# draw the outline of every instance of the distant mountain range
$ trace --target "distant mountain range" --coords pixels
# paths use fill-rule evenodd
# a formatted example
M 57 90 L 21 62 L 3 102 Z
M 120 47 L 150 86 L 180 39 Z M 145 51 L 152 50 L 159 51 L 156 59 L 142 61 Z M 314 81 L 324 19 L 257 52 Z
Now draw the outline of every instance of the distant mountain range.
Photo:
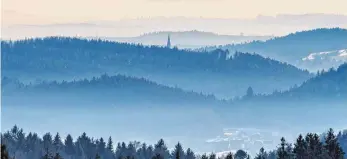
M 327 69 L 337 64 L 331 63 L 330 58 L 323 59 L 316 63 L 313 63 L 308 60 L 302 60 L 314 53 L 321 52 L 329 52 L 333 50 L 343 50 L 347 48 L 347 29 L 337 28 L 333 28 L 331 29 L 318 29 L 293 33 L 286 36 L 281 37 L 277 37 L 269 40 L 263 41 L 256 41 L 244 44 L 234 44 L 217 47 L 208 47 L 207 50 L 212 50 L 217 48 L 222 49 L 227 49 L 231 52 L 236 51 L 257 53 L 263 56 L 272 58 L 289 63 L 302 68 L 307 69 L 314 71 L 318 68 L 323 69 Z M 327 56 L 335 56 L 332 54 L 327 54 Z M 340 58 L 340 60 L 345 61 L 344 59 Z
M 144 34 L 140 36 L 134 37 L 90 37 L 87 39 L 92 39 L 99 38 L 105 40 L 120 42 L 124 42 L 137 44 L 150 45 L 154 45 L 165 46 L 169 35 L 171 37 L 171 41 L 173 46 L 180 48 L 192 49 L 197 48 L 208 46 L 232 44 L 232 43 L 236 44 L 254 41 L 255 40 L 259 41 L 267 40 L 274 37 L 272 36 L 266 36 L 232 35 L 220 35 L 210 32 L 205 32 L 199 31 L 193 30 L 195 31 L 187 31 L 177 32 L 169 31 L 155 32 Z
M 157 17 L 130 19 L 124 19 L 116 21 L 93 21 L 69 23 L 39 25 L 35 24 L 23 24 L 19 25 L 11 24 L 11 19 L 4 20 L 8 23 L 4 22 L 2 28 L 2 38 L 7 39 L 22 39 L 32 37 L 59 36 L 99 37 L 135 37 L 147 32 L 170 31 L 185 31 L 198 30 L 208 32 L 212 32 L 223 35 L 239 35 L 243 33 L 246 35 L 269 35 L 282 36 L 294 32 L 305 30 L 309 30 L 317 28 L 327 28 L 336 27 L 347 28 L 347 16 L 343 15 L 327 14 L 300 14 L 296 15 L 284 14 L 278 14 L 280 15 L 272 16 L 260 15 L 254 18 L 249 19 L 233 18 L 224 18 L 182 17 Z M 30 17 L 24 17 L 24 19 L 30 19 Z M 12 16 L 4 16 L 4 18 L 10 17 Z
M 246 90 L 250 85 L 258 93 L 270 93 L 275 90 L 284 90 L 295 84 L 299 84 L 313 76 L 307 72 L 296 68 L 296 67 L 257 55 L 237 52 L 235 54 L 220 50 L 215 50 L 211 52 L 198 52 L 152 46 L 145 46 L 111 42 L 99 40 L 86 40 L 74 38 L 52 37 L 41 39 L 30 39 L 10 42 L 6 41 L 2 41 L 2 75 L 13 78 L 17 78 L 22 81 L 49 80 L 68 80 L 88 78 L 105 73 L 112 75 L 117 74 L 123 74 L 127 76 L 142 77 L 161 84 L 173 87 L 178 87 L 188 91 L 192 90 L 206 94 L 214 94 L 218 97 L 227 98 L 244 95 Z

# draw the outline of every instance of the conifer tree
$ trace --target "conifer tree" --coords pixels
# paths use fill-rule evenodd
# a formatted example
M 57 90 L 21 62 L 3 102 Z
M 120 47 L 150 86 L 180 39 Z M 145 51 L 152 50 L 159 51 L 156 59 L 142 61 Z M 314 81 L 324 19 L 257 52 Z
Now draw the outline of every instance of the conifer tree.
M 337 138 L 334 133 L 333 129 L 330 128 L 325 138 L 325 143 L 324 148 L 326 149 L 327 153 L 328 156 L 332 159 L 343 159 L 344 153 L 337 140 Z
M 176 151 L 175 155 L 175 159 L 180 159 L 181 158 L 180 153 L 179 151 Z
M 204 153 L 201 157 L 201 159 L 208 159 L 208 156 L 205 154 Z
M 175 148 L 173 152 L 172 153 L 172 158 L 176 159 L 179 158 L 184 159 L 185 157 L 185 153 L 183 149 L 181 144 L 179 143 L 178 142 L 175 146 Z
M 258 151 L 260 152 L 256 155 L 255 159 L 267 159 L 267 155 L 264 148 L 263 147 Z
M 103 138 L 101 137 L 97 145 L 95 146 L 97 146 L 97 150 L 100 154 L 102 156 L 104 154 L 106 146 L 106 144 Z
M 196 157 L 193 151 L 189 148 L 188 147 L 186 154 L 186 159 L 195 159 Z
M 9 157 L 6 146 L 2 144 L 1 145 L 1 159 L 9 159 Z
M 113 152 L 113 142 L 111 136 L 110 136 L 108 140 L 107 147 L 107 149 Z
M 156 154 L 151 158 L 154 159 L 163 159 L 165 158 L 160 155 L 160 154 Z
M 45 147 L 42 147 L 46 150 L 46 154 L 48 154 L 51 150 L 52 143 L 53 143 L 51 134 L 50 133 L 46 133 L 43 137 L 43 146 Z
M 211 153 L 209 156 L 209 159 L 216 159 L 216 154 L 215 153 Z
M 296 159 L 305 159 L 307 156 L 307 144 L 302 135 L 300 134 L 296 141 L 296 143 L 294 145 L 294 154 Z
M 226 157 L 225 159 L 233 159 L 233 154 L 230 152 L 229 152 Z
M 60 137 L 59 133 L 57 133 L 54 138 L 53 143 L 54 149 L 55 147 L 55 152 L 59 152 L 58 151 L 60 148 L 62 142 Z
M 44 159 L 52 159 L 53 157 L 51 153 L 50 153 L 48 148 L 45 148 L 45 155 L 41 158 Z
M 286 150 L 286 145 L 287 145 L 286 141 L 284 137 L 282 137 L 281 140 L 280 146 L 277 151 L 277 158 L 280 159 L 288 159 L 289 157 L 289 155 Z
M 115 152 L 115 155 L 117 159 L 121 159 L 123 156 L 123 152 L 122 154 L 123 149 L 121 145 L 122 144 L 118 142 L 117 145 Z M 125 147 L 125 142 L 124 145 Z
M 166 159 L 170 157 L 170 154 L 166 145 L 163 139 L 161 139 L 157 142 L 158 143 L 154 145 L 154 153 L 156 154 L 160 154 L 160 157 L 164 157 L 162 158 Z
M 248 154 L 244 151 L 243 150 L 239 150 L 235 153 L 235 157 L 234 155 L 235 159 L 246 159 Z
M 246 95 L 247 97 L 251 97 L 254 96 L 254 92 L 252 88 L 253 87 L 248 87 Z
M 65 151 L 67 155 L 72 155 L 76 153 L 75 147 L 74 145 L 72 136 L 69 134 L 68 134 L 64 142 L 65 147 Z
M 311 150 L 313 158 L 319 159 L 323 159 L 325 158 L 324 153 L 324 148 L 322 142 L 321 143 L 320 138 L 318 134 L 313 134 L 312 138 L 309 144 L 310 152 Z

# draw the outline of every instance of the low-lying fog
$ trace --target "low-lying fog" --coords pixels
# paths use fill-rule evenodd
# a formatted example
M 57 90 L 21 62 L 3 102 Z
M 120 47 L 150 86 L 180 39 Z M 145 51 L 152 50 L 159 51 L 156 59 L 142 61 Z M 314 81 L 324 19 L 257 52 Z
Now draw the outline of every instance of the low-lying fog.
M 6 106 L 2 106 L 2 132 L 9 130 L 12 126 L 16 125 L 24 129 L 25 132 L 37 132 L 40 136 L 47 132 L 54 134 L 58 132 L 64 137 L 69 133 L 75 138 L 80 135 L 85 131 L 87 135 L 95 138 L 112 136 L 115 142 L 122 141 L 133 141 L 135 140 L 153 144 L 162 137 L 171 149 L 179 140 L 183 144 L 184 148 L 192 148 L 197 152 L 217 152 L 244 148 L 254 154 L 263 146 L 268 149 L 272 149 L 276 147 L 279 142 L 281 136 L 285 136 L 290 142 L 301 132 L 305 134 L 308 132 L 324 132 L 331 127 L 337 131 L 347 127 L 347 117 L 345 113 L 347 109 L 344 105 L 331 107 L 329 105 L 325 107 L 304 107 L 273 109 L 263 109 L 259 107 L 255 107 L 252 111 L 244 109 L 232 111 L 232 107 L 223 111 L 207 107 L 197 108 L 198 107 L 191 108 L 183 106 L 161 108 L 157 106 L 153 107 L 148 106 L 127 108 L 114 105 L 107 108 L 103 105 L 81 107 L 65 106 L 60 107 L 40 106 L 33 106 L 29 105 L 23 106 Z

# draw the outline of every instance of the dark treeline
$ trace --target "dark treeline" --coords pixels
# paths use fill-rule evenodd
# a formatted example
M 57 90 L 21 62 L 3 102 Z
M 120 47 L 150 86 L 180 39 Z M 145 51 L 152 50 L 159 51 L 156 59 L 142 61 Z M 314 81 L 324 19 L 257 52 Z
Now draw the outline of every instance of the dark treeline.
M 121 142 L 114 144 L 112 138 L 104 139 L 103 138 L 97 139 L 89 137 L 84 133 L 75 140 L 70 134 L 63 140 L 58 133 L 54 135 L 47 133 L 41 138 L 35 133 L 30 132 L 27 136 L 23 130 L 15 126 L 11 130 L 1 134 L 1 145 L 2 159 L 8 158 L 15 159 L 64 159 L 95 159 L 99 158 L 104 159 L 217 159 L 216 153 L 204 154 L 196 154 L 189 148 L 185 150 L 180 143 L 176 144 L 171 152 L 164 142 L 161 138 L 155 145 L 149 145 L 135 141 L 127 143 Z M 327 133 L 320 135 L 313 133 L 308 133 L 305 137 L 300 134 L 293 145 L 287 142 L 283 137 L 276 150 L 267 152 L 262 147 L 259 152 L 253 159 L 344 159 L 344 153 L 347 149 L 347 131 L 339 132 L 336 136 L 333 130 L 329 129 Z M 246 152 L 242 150 L 238 150 L 235 154 L 230 153 L 219 156 L 217 158 L 230 159 L 248 159 L 252 157 Z
M 293 145 L 285 140 L 285 138 L 281 138 L 281 141 L 275 152 L 267 153 L 262 147 L 259 152 L 254 159 L 344 159 L 345 152 L 347 149 L 346 145 L 347 141 L 347 132 L 339 132 L 338 135 L 335 135 L 333 130 L 329 129 L 327 133 L 320 136 L 315 133 L 308 133 L 305 137 L 300 134 Z

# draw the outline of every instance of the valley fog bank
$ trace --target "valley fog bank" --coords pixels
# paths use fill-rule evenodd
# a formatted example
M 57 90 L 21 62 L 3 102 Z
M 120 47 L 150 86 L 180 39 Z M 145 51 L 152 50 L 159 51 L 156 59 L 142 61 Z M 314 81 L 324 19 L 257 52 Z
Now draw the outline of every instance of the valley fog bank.
M 326 131 L 327 127 L 333 127 L 336 131 L 347 127 L 346 123 L 347 117 L 344 115 L 347 110 L 343 105 L 337 106 L 336 104 L 333 109 L 325 109 L 326 105 L 316 105 L 314 110 L 308 105 L 294 108 L 283 107 L 275 109 L 264 106 L 261 108 L 234 108 L 224 109 L 224 114 L 213 108 L 168 107 L 164 108 L 161 106 L 142 106 L 138 108 L 114 107 L 109 107 L 102 104 L 91 106 L 72 106 L 50 107 L 49 105 L 39 106 L 30 106 L 30 104 L 24 106 L 2 106 L 2 131 L 8 130 L 15 124 L 21 127 L 27 131 L 33 131 L 42 135 L 47 132 L 58 132 L 64 137 L 68 132 L 75 137 L 86 131 L 88 135 L 107 138 L 110 134 L 115 141 L 142 141 L 148 143 L 154 143 L 160 138 L 164 138 L 171 149 L 178 141 L 188 147 L 192 147 L 199 152 L 218 152 L 228 150 L 228 143 L 219 142 L 215 143 L 210 143 L 206 141 L 220 137 L 227 138 L 223 135 L 225 128 L 234 128 L 238 131 L 245 133 L 247 140 L 244 138 L 242 144 L 238 141 L 230 141 L 233 148 L 242 147 L 242 145 L 246 145 L 245 149 L 255 154 L 262 147 L 269 149 L 273 149 L 279 144 L 279 137 L 284 136 L 290 142 L 297 137 L 298 133 L 314 132 L 321 133 Z M 251 144 L 248 140 L 253 135 L 258 133 L 262 136 L 261 140 L 268 142 L 268 144 L 263 144 L 255 139 Z M 250 132 L 246 130 L 247 128 L 256 129 Z M 326 118 L 326 114 L 335 114 Z

